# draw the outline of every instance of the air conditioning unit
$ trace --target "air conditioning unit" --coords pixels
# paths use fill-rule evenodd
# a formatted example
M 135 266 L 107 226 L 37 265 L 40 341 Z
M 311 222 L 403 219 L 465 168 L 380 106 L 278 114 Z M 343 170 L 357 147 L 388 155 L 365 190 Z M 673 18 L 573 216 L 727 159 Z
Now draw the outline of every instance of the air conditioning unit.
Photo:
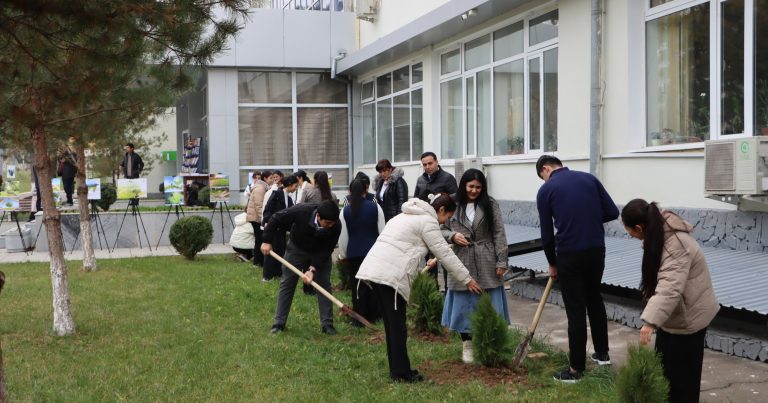
M 369 22 L 374 22 L 378 11 L 379 10 L 380 0 L 355 0 L 355 10 L 356 18 L 362 20 Z
M 705 195 L 763 195 L 768 193 L 768 136 L 755 137 L 710 141 L 705 142 Z
M 463 159 L 455 159 L 455 177 L 458 183 L 466 170 L 473 168 L 483 171 L 482 158 L 467 158 Z

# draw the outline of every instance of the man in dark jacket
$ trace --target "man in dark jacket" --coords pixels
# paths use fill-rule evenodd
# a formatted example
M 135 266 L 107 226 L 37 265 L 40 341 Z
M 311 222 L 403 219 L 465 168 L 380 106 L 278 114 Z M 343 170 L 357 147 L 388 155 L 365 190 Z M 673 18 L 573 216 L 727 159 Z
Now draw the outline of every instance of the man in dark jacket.
M 436 154 L 430 151 L 421 154 L 421 160 L 424 171 L 422 175 L 418 177 L 415 189 L 414 196 L 422 200 L 429 202 L 428 198 L 429 194 L 437 194 L 441 193 L 454 194 L 458 189 L 455 177 L 441 168 L 438 163 Z
M 124 148 L 125 152 L 124 159 L 120 165 L 122 169 L 124 178 L 131 179 L 139 178 L 140 175 L 144 167 L 144 164 L 140 156 L 134 152 L 134 145 L 131 143 L 127 143 Z
M 304 203 L 276 212 L 265 226 L 261 251 L 266 256 L 272 249 L 272 244 L 278 234 L 287 230 L 291 232 L 284 259 L 304 272 L 307 277 L 304 281 L 308 285 L 312 280 L 331 293 L 331 255 L 340 236 L 339 213 L 338 206 L 332 201 L 326 201 L 320 204 Z M 298 280 L 298 276 L 291 270 L 283 267 L 274 322 L 270 333 L 275 334 L 284 331 Z M 333 324 L 333 307 L 331 301 L 320 293 L 317 294 L 322 332 L 331 335 L 337 334 Z
M 570 367 L 556 374 L 554 379 L 569 383 L 577 382 L 585 369 L 587 336 L 585 310 L 588 314 L 595 353 L 590 357 L 599 365 L 610 365 L 608 350 L 607 317 L 600 290 L 605 263 L 605 236 L 603 224 L 618 218 L 619 210 L 598 179 L 587 173 L 569 170 L 554 156 L 544 155 L 536 162 L 537 175 L 545 181 L 537 195 L 537 207 L 539 212 L 542 242 L 549 265 L 549 276 L 559 279 L 568 321 L 569 351 Z

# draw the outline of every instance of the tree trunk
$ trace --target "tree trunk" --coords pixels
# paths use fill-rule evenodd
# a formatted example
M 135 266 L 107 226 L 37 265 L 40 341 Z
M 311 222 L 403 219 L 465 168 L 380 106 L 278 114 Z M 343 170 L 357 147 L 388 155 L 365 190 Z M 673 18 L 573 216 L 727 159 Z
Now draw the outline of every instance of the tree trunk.
M 2 351 L 2 347 L 0 342 L 0 403 L 8 403 L 8 396 L 7 387 L 5 379 L 5 375 L 3 363 Z
M 86 180 L 85 148 L 82 141 L 78 140 L 76 146 L 78 172 L 76 177 L 80 224 L 81 237 L 83 253 L 83 270 L 87 272 L 92 272 L 97 270 L 97 264 L 94 252 L 91 225 L 91 221 L 89 208 L 88 191 Z
M 45 132 L 43 127 L 34 127 L 32 131 L 32 138 L 35 154 L 35 165 L 38 175 L 43 211 L 43 222 L 46 228 L 46 235 L 48 240 L 53 300 L 53 330 L 59 337 L 75 333 L 75 326 L 71 311 L 71 303 L 68 290 L 68 271 L 64 257 L 62 236 L 60 222 L 60 213 L 56 208 L 53 197 L 51 181 L 51 162 L 47 154 L 47 148 Z

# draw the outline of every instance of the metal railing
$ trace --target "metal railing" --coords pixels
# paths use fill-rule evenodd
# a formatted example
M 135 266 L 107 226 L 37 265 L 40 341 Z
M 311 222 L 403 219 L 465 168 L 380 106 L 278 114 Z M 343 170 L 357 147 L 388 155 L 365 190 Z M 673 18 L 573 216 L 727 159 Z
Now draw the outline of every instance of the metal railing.
M 344 11 L 349 12 L 353 11 L 353 0 L 251 0 L 251 6 L 255 8 L 268 8 L 288 10 L 330 11 Z

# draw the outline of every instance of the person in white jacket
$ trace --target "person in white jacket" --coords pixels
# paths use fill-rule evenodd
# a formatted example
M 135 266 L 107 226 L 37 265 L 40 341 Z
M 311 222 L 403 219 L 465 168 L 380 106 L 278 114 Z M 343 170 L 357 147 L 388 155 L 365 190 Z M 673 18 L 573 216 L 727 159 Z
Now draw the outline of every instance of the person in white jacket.
M 456 211 L 456 204 L 448 194 L 438 196 L 431 196 L 431 204 L 415 198 L 409 200 L 402 205 L 402 213 L 390 220 L 365 258 L 356 277 L 371 286 L 376 297 L 384 321 L 390 377 L 398 382 L 418 382 L 424 380 L 423 376 L 411 368 L 407 350 L 406 305 L 409 300 L 411 283 L 419 273 L 421 263 L 429 250 L 437 258 L 430 260 L 430 265 L 434 266 L 438 258 L 444 267 L 459 283 L 464 284 L 472 293 L 481 293 L 482 289 L 470 275 L 467 269 L 455 255 L 443 237 L 439 225 L 447 222 Z
M 229 241 L 230 245 L 238 255 L 238 257 L 243 261 L 251 261 L 253 254 L 255 238 L 253 226 L 247 221 L 247 214 L 244 212 L 234 217 L 235 228 L 234 228 Z

